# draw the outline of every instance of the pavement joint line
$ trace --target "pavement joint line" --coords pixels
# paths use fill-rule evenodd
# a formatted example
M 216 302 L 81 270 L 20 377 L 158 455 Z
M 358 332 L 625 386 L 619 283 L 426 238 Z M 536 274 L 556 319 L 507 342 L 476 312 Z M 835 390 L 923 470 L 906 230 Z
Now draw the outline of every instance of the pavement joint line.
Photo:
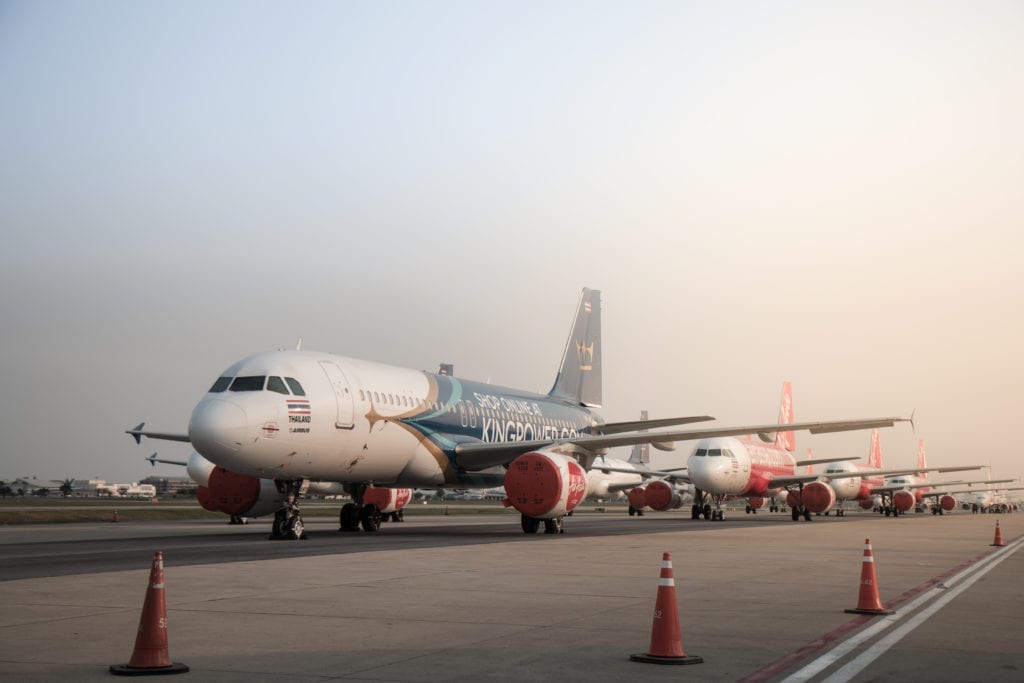
M 1024 535 L 1005 546 L 1005 552 L 988 552 L 953 577 L 934 586 L 904 606 L 900 612 L 882 617 L 879 621 L 836 646 L 796 672 L 785 678 L 781 683 L 797 683 L 809 680 L 834 664 L 865 642 L 877 636 L 886 630 L 895 626 L 902 620 L 930 600 L 941 601 L 940 607 L 971 585 L 1004 559 L 1010 556 L 1024 544 Z M 907 623 L 913 623 L 915 628 L 921 622 L 913 620 L 925 612 L 932 613 L 938 609 L 929 611 L 929 606 Z M 848 680 L 857 672 L 847 677 L 825 679 L 832 683 Z M 872 619 L 872 617 L 858 617 L 855 622 Z M 953 589 L 949 589 L 949 583 L 962 585 Z M 864 663 L 865 667 L 876 657 Z M 901 637 L 913 629 L 908 629 Z M 967 578 L 971 579 L 969 583 L 965 582 Z

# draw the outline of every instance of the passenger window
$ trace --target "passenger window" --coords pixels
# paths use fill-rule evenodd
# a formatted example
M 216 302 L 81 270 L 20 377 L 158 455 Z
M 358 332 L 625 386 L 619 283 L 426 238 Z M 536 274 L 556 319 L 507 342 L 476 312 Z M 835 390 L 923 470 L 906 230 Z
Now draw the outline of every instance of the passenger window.
M 257 391 L 262 391 L 264 387 L 266 376 L 242 376 L 234 378 L 230 386 L 230 391 L 234 392 Z
M 294 395 L 299 396 L 304 396 L 306 395 L 300 383 L 294 378 L 286 377 L 285 380 Z
M 380 401 L 379 395 L 377 392 L 373 392 L 374 401 L 379 403 Z
M 289 392 L 284 382 L 280 377 L 272 376 L 268 378 L 266 390 L 287 395 Z
M 219 377 L 212 386 L 209 391 L 211 393 L 219 393 L 227 390 L 231 382 L 232 378 L 230 377 Z
M 360 400 L 365 400 L 365 395 L 363 390 L 361 388 L 360 390 Z

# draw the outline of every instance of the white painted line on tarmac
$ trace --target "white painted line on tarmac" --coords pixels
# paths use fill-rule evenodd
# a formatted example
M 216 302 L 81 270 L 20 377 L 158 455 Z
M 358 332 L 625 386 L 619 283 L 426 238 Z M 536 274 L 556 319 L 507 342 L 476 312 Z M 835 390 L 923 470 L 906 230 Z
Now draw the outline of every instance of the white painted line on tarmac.
M 962 592 L 989 571 L 1020 548 L 1024 542 L 1024 536 L 1009 544 L 1005 548 L 974 564 L 929 590 L 907 604 L 900 607 L 897 613 L 883 617 L 872 626 L 851 637 L 783 680 L 782 683 L 796 683 L 807 681 L 834 664 L 864 643 L 897 624 L 904 616 L 929 601 L 936 599 L 936 603 L 912 618 L 899 629 L 874 645 L 827 679 L 824 683 L 841 683 L 850 679 L 920 624 L 925 619 Z M 852 668 L 856 662 L 861 662 L 857 668 Z M 876 651 L 883 643 L 889 643 Z M 866 658 L 873 651 L 873 656 Z

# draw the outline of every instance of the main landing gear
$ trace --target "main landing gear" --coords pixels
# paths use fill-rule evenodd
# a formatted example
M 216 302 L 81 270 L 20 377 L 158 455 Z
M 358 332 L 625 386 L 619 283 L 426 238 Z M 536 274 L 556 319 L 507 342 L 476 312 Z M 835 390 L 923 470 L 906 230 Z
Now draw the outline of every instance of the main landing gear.
M 792 521 L 799 521 L 801 515 L 805 521 L 811 521 L 812 519 L 810 510 L 802 506 L 796 507 L 792 507 L 791 511 L 791 515 Z
M 339 516 L 339 532 L 357 532 L 361 528 L 367 532 L 378 532 L 382 521 L 382 513 L 376 504 L 363 504 L 364 494 L 369 484 L 352 484 L 351 487 L 346 486 L 346 490 L 352 497 L 354 502 L 345 504 L 341 509 Z
M 307 536 L 304 527 L 298 502 L 303 481 L 304 480 L 276 480 L 275 484 L 279 492 L 285 496 L 285 506 L 276 512 L 272 527 L 272 532 L 269 538 L 273 540 L 305 540 Z
M 522 514 L 521 517 L 521 525 L 524 533 L 529 534 L 537 533 L 543 521 L 545 534 L 560 534 L 564 533 L 563 522 L 563 518 L 554 518 L 544 519 L 532 517 Z

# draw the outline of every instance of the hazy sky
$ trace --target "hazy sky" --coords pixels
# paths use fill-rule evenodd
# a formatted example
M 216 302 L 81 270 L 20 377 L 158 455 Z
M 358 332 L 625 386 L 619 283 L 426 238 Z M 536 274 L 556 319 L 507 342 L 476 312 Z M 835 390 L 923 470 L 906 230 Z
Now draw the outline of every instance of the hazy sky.
M 916 433 L 906 425 L 882 433 L 886 465 L 914 463 L 918 438 L 925 438 L 931 464 L 991 463 L 996 476 L 1024 476 L 1019 434 L 1024 397 L 1024 4 L 1017 2 L 388 2 L 22 2 L 0 1 L 0 477 L 97 477 L 120 482 L 181 469 L 149 467 L 144 456 L 187 457 L 188 445 L 149 441 L 138 447 L 123 431 L 143 420 L 153 429 L 184 432 L 192 407 L 222 369 L 251 352 L 291 346 L 300 335 L 303 347 L 424 369 L 452 361 L 459 376 L 545 392 L 552 385 L 581 286 L 603 290 L 605 410 L 608 420 L 708 413 L 726 424 L 774 421 L 783 380 L 793 380 L 798 420 L 916 413 Z M 798 453 L 811 446 L 820 457 L 868 454 L 868 433 L 797 437 Z

